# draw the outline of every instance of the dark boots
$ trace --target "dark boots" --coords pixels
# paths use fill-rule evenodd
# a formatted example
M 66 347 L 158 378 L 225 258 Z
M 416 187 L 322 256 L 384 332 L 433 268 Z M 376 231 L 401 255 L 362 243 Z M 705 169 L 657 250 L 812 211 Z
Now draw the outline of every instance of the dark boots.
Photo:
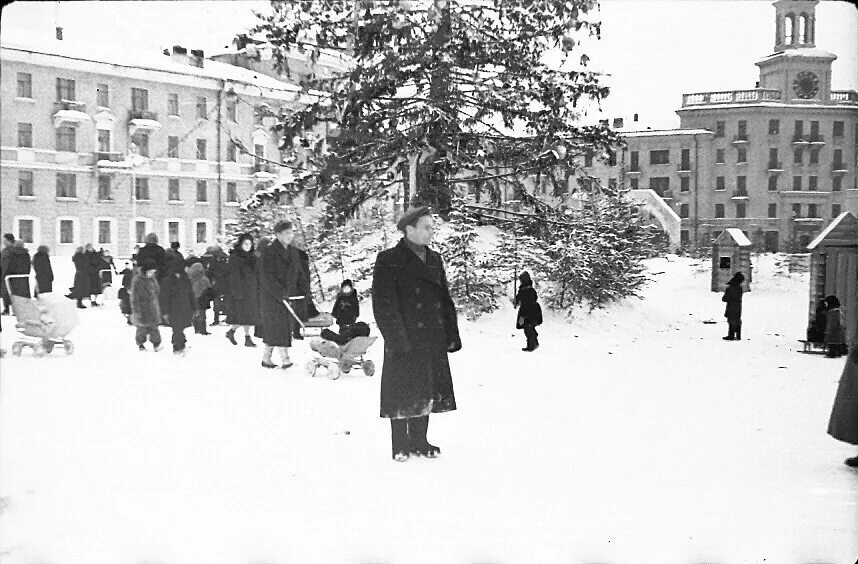
M 534 350 L 539 347 L 538 338 L 538 334 L 534 325 L 525 325 L 523 329 L 527 339 L 527 343 L 526 347 L 521 350 L 529 352 L 535 351 Z
M 409 452 L 408 419 L 396 419 L 390 418 L 391 425 L 392 447 L 392 458 L 399 462 L 403 462 L 407 460 L 409 456 Z
M 253 341 L 249 335 L 245 335 L 245 346 L 248 347 L 257 347 L 257 346 Z
M 226 333 L 225 335 L 228 340 L 234 345 L 238 344 L 236 340 L 235 339 L 235 329 L 229 329 Z
M 423 416 L 404 419 L 391 419 L 392 443 L 392 456 L 394 460 L 402 462 L 408 459 L 409 455 L 422 456 L 434 458 L 440 454 L 440 448 L 428 443 L 426 436 L 428 428 L 429 416 Z
M 725 340 L 741 340 L 741 319 L 728 319 L 728 335 L 722 339 Z

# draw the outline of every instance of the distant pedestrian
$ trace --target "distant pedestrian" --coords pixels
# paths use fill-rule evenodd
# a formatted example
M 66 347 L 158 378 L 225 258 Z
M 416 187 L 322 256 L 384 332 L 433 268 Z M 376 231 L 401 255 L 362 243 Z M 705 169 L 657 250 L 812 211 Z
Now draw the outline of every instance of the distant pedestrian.
M 242 327 L 244 331 L 244 344 L 248 347 L 257 347 L 251 336 L 251 328 L 259 322 L 259 304 L 257 262 L 254 240 L 250 233 L 241 235 L 230 253 L 228 265 L 230 294 L 228 309 L 229 313 L 227 321 L 231 327 L 226 333 L 226 338 L 234 345 L 238 344 L 234 337 L 238 327 Z
M 145 240 L 145 244 L 137 253 L 137 264 L 142 264 L 148 261 L 154 261 L 158 270 L 157 277 L 160 281 L 166 273 L 165 249 L 158 244 L 158 238 L 156 233 L 153 232 L 146 235 Z
M 73 286 L 68 297 L 72 299 L 76 299 L 78 309 L 86 309 L 82 302 L 84 298 L 91 299 L 90 286 L 91 283 L 90 274 L 91 269 L 89 257 L 84 253 L 84 247 L 78 245 L 71 259 L 75 268 L 75 272 Z
M 25 247 L 23 241 L 17 239 L 11 248 L 7 269 L 4 273 L 4 276 L 15 276 L 30 275 L 32 266 L 31 259 L 29 252 Z M 19 277 L 10 279 L 9 282 L 11 295 L 31 298 L 30 283 L 29 278 L 23 278 Z
M 54 277 L 49 254 L 49 249 L 47 245 L 40 245 L 32 260 L 36 281 L 36 294 L 51 293 Z
M 0 295 L 2 295 L 3 305 L 2 315 L 9 315 L 11 302 L 10 296 L 5 281 L 5 276 L 9 274 L 8 269 L 9 259 L 12 253 L 12 249 L 15 242 L 14 234 L 9 233 L 5 233 L 2 239 L 2 250 L 0 250 L 0 278 Z
M 742 303 L 743 291 L 742 284 L 745 280 L 744 275 L 740 272 L 736 272 L 733 276 L 727 283 L 727 287 L 721 301 L 726 303 L 725 312 L 724 316 L 727 318 L 728 326 L 728 335 L 722 339 L 727 340 L 741 340 L 742 312 Z
M 212 298 L 212 294 L 211 283 L 205 275 L 205 271 L 202 263 L 196 262 L 187 267 L 188 274 L 195 300 L 195 309 L 193 319 L 193 325 L 196 334 L 209 335 L 207 328 L 205 312 L 209 309 Z
M 206 274 L 211 283 L 214 296 L 212 307 L 214 317 L 211 326 L 219 325 L 221 316 L 228 317 L 228 304 L 230 292 L 229 277 L 228 258 L 220 246 L 213 245 L 208 248 L 202 258 L 203 262 L 206 267 Z
M 848 350 L 846 343 L 845 329 L 846 321 L 841 309 L 841 305 L 838 298 L 834 295 L 830 295 L 825 298 L 826 308 L 826 330 L 824 340 L 827 351 L 826 355 L 830 358 L 837 358 L 847 354 Z
M 171 341 L 174 354 L 183 354 L 186 347 L 186 339 L 183 329 L 192 326 L 194 314 L 196 308 L 194 296 L 190 280 L 185 270 L 184 261 L 171 261 L 168 271 L 160 285 L 160 293 L 159 297 L 160 309 L 163 319 L 172 330 L 172 337 Z
M 263 367 L 275 369 L 278 365 L 271 361 L 274 348 L 280 348 L 283 369 L 293 366 L 289 356 L 289 348 L 292 342 L 293 320 L 284 302 L 297 294 L 301 286 L 302 271 L 297 254 L 291 253 L 287 248 L 294 235 L 294 227 L 291 221 L 281 220 L 274 227 L 275 240 L 265 247 L 261 259 L 262 273 L 261 313 L 263 340 L 265 347 L 262 362 Z
M 91 306 L 99 306 L 97 299 L 99 295 L 102 295 L 107 280 L 112 280 L 111 271 L 111 267 L 104 254 L 95 250 L 91 244 L 87 244 L 85 253 L 88 257 L 90 265 L 90 300 Z
M 134 275 L 134 266 L 130 263 L 126 262 L 123 270 L 119 273 L 121 276 L 121 286 L 117 293 L 120 303 L 120 311 L 125 317 L 128 325 L 132 325 L 131 316 L 132 313 L 131 308 L 130 291 L 131 285 Z
M 181 260 L 184 262 L 186 260 L 183 254 L 180 250 L 179 250 L 181 246 L 179 241 L 173 241 L 170 243 L 170 247 L 179 258 Z
M 825 300 L 820 300 L 817 304 L 814 317 L 807 329 L 807 342 L 822 344 L 825 339 L 827 320 L 827 309 Z
M 516 295 L 514 305 L 519 307 L 517 314 L 516 328 L 523 329 L 526 339 L 526 347 L 521 350 L 531 352 L 539 347 L 537 326 L 542 324 L 542 311 L 539 303 L 537 294 L 533 286 L 533 282 L 528 272 L 523 272 L 519 277 L 520 286 Z
M 160 350 L 161 338 L 159 327 L 161 316 L 159 297 L 160 289 L 157 279 L 157 265 L 154 260 L 147 260 L 141 266 L 132 280 L 130 292 L 132 316 L 132 322 L 136 327 L 135 340 L 140 351 L 145 351 L 145 343 L 147 339 L 152 343 L 155 351 Z
M 409 210 L 396 225 L 405 235 L 396 246 L 379 253 L 374 267 L 372 297 L 374 316 L 384 340 L 384 362 L 382 374 L 380 416 L 391 420 L 392 459 L 402 462 L 412 455 L 436 457 L 441 450 L 427 441 L 429 414 L 456 410 L 456 405 L 448 354 L 461 349 L 456 310 L 449 291 L 441 255 L 428 247 L 434 235 L 434 222 L 429 208 L 423 206 Z
M 828 434 L 839 441 L 858 446 L 858 339 L 856 339 L 849 354 L 841 376 L 833 405 L 828 427 Z M 845 465 L 858 469 L 858 455 L 845 459 Z

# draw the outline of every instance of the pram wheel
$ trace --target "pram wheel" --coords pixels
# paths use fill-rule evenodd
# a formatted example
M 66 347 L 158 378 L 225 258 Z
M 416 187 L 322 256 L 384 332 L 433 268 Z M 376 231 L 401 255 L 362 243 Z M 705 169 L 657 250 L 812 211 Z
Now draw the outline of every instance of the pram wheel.
M 328 375 L 330 379 L 335 380 L 339 379 L 341 375 L 340 369 L 338 363 L 331 363 L 328 367 Z
M 74 346 L 72 342 L 67 340 L 62 344 L 67 355 L 71 355 L 74 351 Z
M 371 360 L 367 360 L 362 363 L 362 368 L 366 376 L 370 377 L 374 375 L 375 371 L 375 365 Z
M 38 357 L 42 357 L 46 354 L 46 350 L 42 344 L 37 344 L 33 346 L 33 352 L 34 356 Z
M 20 356 L 22 352 L 24 346 L 23 343 L 17 342 L 15 342 L 11 347 L 11 351 L 14 356 Z
M 315 377 L 317 368 L 315 360 L 311 360 L 306 363 L 305 367 L 305 371 L 307 375 L 311 377 Z
M 351 371 L 353 365 L 353 361 L 348 358 L 343 358 L 338 361 L 339 368 L 342 373 L 347 374 Z
M 43 340 L 42 346 L 44 350 L 47 354 L 49 354 L 53 351 L 54 347 L 54 343 L 51 341 L 46 341 L 48 340 L 44 341 Z

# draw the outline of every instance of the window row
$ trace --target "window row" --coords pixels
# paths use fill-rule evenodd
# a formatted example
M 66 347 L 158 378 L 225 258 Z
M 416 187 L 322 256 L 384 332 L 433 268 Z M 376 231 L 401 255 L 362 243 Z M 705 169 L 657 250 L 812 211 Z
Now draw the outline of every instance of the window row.
M 804 120 L 795 120 L 793 125 L 794 127 L 794 135 L 795 139 L 822 140 L 820 132 L 820 122 L 815 120 L 808 121 L 809 130 L 805 133 Z M 740 140 L 747 140 L 749 134 L 749 130 L 746 120 L 737 120 L 736 138 Z M 831 133 L 833 138 L 840 138 L 845 136 L 845 121 L 837 120 L 832 122 L 832 128 Z M 780 119 L 770 119 L 768 123 L 768 135 L 779 135 L 781 127 Z M 715 137 L 724 137 L 726 134 L 726 121 L 716 121 L 715 133 Z M 858 132 L 858 124 L 856 124 L 856 132 Z
M 778 191 L 780 188 L 780 176 L 773 175 L 768 177 L 768 191 Z M 819 190 L 819 176 L 807 176 L 807 191 L 815 191 Z M 793 176 L 791 186 L 791 190 L 796 191 L 800 191 L 804 189 L 804 177 L 800 176 Z M 831 192 L 842 192 L 842 176 L 831 176 Z M 736 176 L 736 190 L 739 192 L 745 192 L 747 188 L 747 176 Z M 724 176 L 717 176 L 715 179 L 715 191 L 726 191 L 726 181 Z
M 118 219 L 97 216 L 93 221 L 93 227 L 90 242 L 97 246 L 109 246 L 118 244 Z M 83 243 L 80 231 L 80 218 L 60 216 L 56 218 L 55 235 L 55 243 L 62 245 L 79 245 Z M 13 219 L 15 237 L 27 244 L 41 244 L 41 219 L 30 216 L 20 216 Z M 152 219 L 138 218 L 131 222 L 129 232 L 133 244 L 143 245 L 147 234 L 153 231 Z M 207 244 L 214 236 L 212 222 L 207 219 L 192 220 L 193 242 L 197 244 Z M 164 230 L 168 242 L 184 240 L 185 220 L 177 218 L 164 220 Z
M 131 182 L 130 177 L 123 177 L 118 180 L 113 175 L 101 174 L 97 178 L 98 186 L 98 201 L 114 201 L 114 191 Z M 77 175 L 73 173 L 56 173 L 56 198 L 78 198 L 77 181 Z M 18 176 L 18 196 L 23 197 L 35 197 L 34 186 L 34 171 L 20 170 Z M 134 181 L 134 198 L 138 201 L 151 201 L 149 178 L 145 177 L 136 177 Z M 168 178 L 167 198 L 168 202 L 182 202 L 182 184 L 179 178 Z M 196 203 L 209 203 L 209 182 L 205 180 L 196 180 L 195 191 Z M 237 182 L 226 182 L 225 203 L 238 203 Z
M 795 203 L 791 205 L 789 217 L 798 218 L 812 218 L 821 219 L 819 214 L 823 204 L 805 204 Z M 747 218 L 747 202 L 735 202 L 735 218 Z M 769 203 L 767 209 L 767 218 L 774 219 L 778 219 L 778 205 L 775 203 Z M 725 204 L 717 202 L 714 206 L 714 218 L 725 218 Z M 836 218 L 842 213 L 842 205 L 839 203 L 832 203 L 830 209 L 830 218 Z M 689 209 L 688 204 L 681 204 L 679 208 L 679 216 L 684 219 L 689 217 Z M 802 213 L 806 208 L 806 213 Z
M 77 91 L 75 79 L 56 78 L 56 101 L 77 101 Z M 131 88 L 130 95 L 131 109 L 135 111 L 149 111 L 149 90 L 140 88 Z M 17 98 L 33 99 L 32 73 L 18 72 L 17 77 Z M 191 102 L 194 106 L 195 117 L 201 119 L 208 119 L 216 109 L 216 106 L 210 109 L 207 97 L 203 96 L 198 96 Z M 111 103 L 111 93 L 109 85 L 105 83 L 97 83 L 96 88 L 96 104 L 100 107 L 109 108 Z M 166 103 L 167 116 L 180 116 L 180 101 L 178 93 L 168 93 Z M 236 98 L 227 97 L 225 107 L 226 119 L 236 123 Z M 258 107 L 254 112 L 257 116 L 262 113 Z

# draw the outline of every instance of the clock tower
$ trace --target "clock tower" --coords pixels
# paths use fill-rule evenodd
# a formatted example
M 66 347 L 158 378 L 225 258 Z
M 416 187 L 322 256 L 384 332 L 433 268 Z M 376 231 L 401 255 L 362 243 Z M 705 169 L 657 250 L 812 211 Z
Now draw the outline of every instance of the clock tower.
M 779 0 L 773 3 L 776 10 L 775 19 L 775 44 L 774 53 L 756 63 L 760 70 L 760 87 L 779 90 L 781 102 L 796 104 L 820 104 L 829 99 L 831 87 L 831 63 L 838 57 L 831 53 L 815 47 L 815 8 L 820 0 Z

